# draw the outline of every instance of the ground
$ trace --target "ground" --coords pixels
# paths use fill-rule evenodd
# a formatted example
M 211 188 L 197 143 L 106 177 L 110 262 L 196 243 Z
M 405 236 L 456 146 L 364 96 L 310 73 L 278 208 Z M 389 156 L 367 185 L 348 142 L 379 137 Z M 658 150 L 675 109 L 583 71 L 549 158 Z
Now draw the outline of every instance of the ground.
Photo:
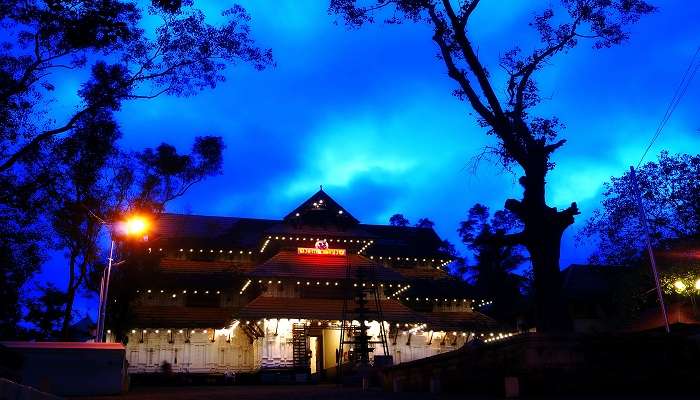
M 402 400 L 459 399 L 465 399 L 464 395 L 453 395 L 422 393 L 390 393 L 373 389 L 365 392 L 358 388 L 346 388 L 335 385 L 328 385 L 262 386 L 226 386 L 136 387 L 125 395 L 88 398 L 79 398 L 83 400 L 97 399 L 102 400 L 124 400 L 139 399 L 168 400 L 201 399 L 212 400 L 227 399 L 266 400 L 270 399 L 293 400 L 302 399 L 306 400 L 327 399 L 398 399 Z M 673 396 L 659 395 L 655 396 L 575 396 L 568 397 L 550 396 L 545 398 L 551 400 L 590 400 L 594 399 L 613 400 L 658 400 L 665 399 L 688 400 L 698 397 L 690 396 Z M 485 400 L 500 399 L 500 397 L 487 397 L 471 395 L 467 397 L 472 400 Z
M 414 399 L 426 400 L 437 396 L 432 397 L 428 394 L 420 393 L 405 394 L 384 392 L 374 389 L 364 392 L 359 388 L 348 388 L 330 384 L 320 385 L 299 385 L 289 386 L 285 385 L 265 386 L 252 385 L 248 386 L 220 386 L 146 387 L 134 387 L 129 393 L 119 396 L 96 397 L 95 399 L 106 400 L 112 399 L 117 400 L 146 399 L 160 400 L 203 399 L 211 400 L 240 398 L 248 400 L 269 399 L 293 400 L 300 399 L 308 400 L 321 399 L 397 399 L 405 400 Z M 80 400 L 87 400 L 85 397 Z M 442 396 L 441 398 L 450 398 Z

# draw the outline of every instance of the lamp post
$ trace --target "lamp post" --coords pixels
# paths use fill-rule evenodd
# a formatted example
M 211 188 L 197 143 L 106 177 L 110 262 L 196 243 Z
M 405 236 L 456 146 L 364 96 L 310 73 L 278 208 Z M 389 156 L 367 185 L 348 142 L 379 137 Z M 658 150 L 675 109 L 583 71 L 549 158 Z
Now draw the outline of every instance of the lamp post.
M 105 341 L 104 331 L 105 317 L 108 300 L 108 294 L 111 275 L 111 270 L 114 263 L 114 254 L 116 243 L 113 229 L 110 232 L 110 249 L 107 268 L 103 272 L 100 287 L 100 295 L 98 309 L 98 316 L 96 338 L 97 343 Z M 142 234 L 147 228 L 147 221 L 141 217 L 133 217 L 124 221 L 124 232 L 126 236 L 132 236 Z

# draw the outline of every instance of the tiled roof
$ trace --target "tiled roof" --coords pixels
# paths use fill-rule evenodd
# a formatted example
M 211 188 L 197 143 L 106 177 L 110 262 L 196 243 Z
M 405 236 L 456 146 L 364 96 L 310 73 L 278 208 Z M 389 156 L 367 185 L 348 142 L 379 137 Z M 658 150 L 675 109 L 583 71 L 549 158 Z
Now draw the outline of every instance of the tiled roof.
M 667 304 L 668 310 L 667 315 L 668 321 L 670 325 L 677 325 L 679 324 L 700 326 L 700 317 L 692 304 L 686 303 L 679 303 L 675 303 Z M 642 311 L 640 317 L 629 323 L 626 329 L 632 331 L 640 331 L 649 330 L 662 327 L 665 325 L 662 314 L 657 306 Z
M 291 318 L 325 320 L 341 320 L 344 300 L 340 299 L 300 298 L 266 297 L 261 295 L 241 309 L 238 315 L 242 319 L 277 318 Z M 399 322 L 423 322 L 424 317 L 395 300 L 382 300 L 381 304 L 384 320 Z M 367 320 L 377 319 L 376 315 L 368 315 Z M 370 311 L 374 310 L 373 305 L 369 305 Z M 354 308 L 351 304 L 348 308 Z
M 448 276 L 443 276 L 442 279 L 431 280 L 425 279 L 413 279 L 409 282 L 411 286 L 405 296 L 414 296 L 436 298 L 444 298 L 473 299 L 478 296 L 473 287 L 467 282 Z
M 485 315 L 475 311 L 469 312 L 436 312 L 424 313 L 430 329 L 457 330 L 465 330 L 477 332 L 492 331 L 497 330 L 499 326 L 498 322 L 491 318 Z
M 442 242 L 436 233 L 432 228 L 404 227 L 398 226 L 361 224 L 357 226 L 376 237 L 373 244 L 367 248 L 367 254 L 389 256 L 396 256 L 421 257 L 432 256 L 446 258 L 450 258 L 448 254 L 443 254 L 440 250 Z
M 167 258 L 160 259 L 160 271 L 168 273 L 243 273 L 248 272 L 253 269 L 254 265 L 233 262 L 223 261 L 186 260 Z
M 448 275 L 446 271 L 435 268 L 395 268 L 392 269 L 408 279 L 440 279 L 448 277 Z
M 301 235 L 330 238 L 335 237 L 359 238 L 374 239 L 375 236 L 362 229 L 357 227 L 357 225 L 345 227 L 340 227 L 332 225 L 321 226 L 307 225 L 294 225 L 286 223 L 279 223 L 268 228 L 265 233 L 275 235 L 281 235 L 285 234 L 292 235 Z
M 351 267 L 355 274 L 360 271 L 365 275 L 363 280 L 372 281 L 404 281 L 403 277 L 395 271 L 377 264 L 366 258 L 356 254 L 351 254 L 347 256 L 321 255 L 303 255 L 293 251 L 280 251 L 274 256 L 253 270 L 249 275 L 256 277 L 293 278 L 310 279 L 335 280 L 345 279 L 346 275 L 347 262 L 351 262 Z
M 405 227 L 385 225 L 352 224 L 341 229 L 334 225 L 298 225 L 280 220 L 164 213 L 155 222 L 150 234 L 155 240 L 162 239 L 174 243 L 181 242 L 191 244 L 199 242 L 203 245 L 247 249 L 258 248 L 264 237 L 271 233 L 310 234 L 343 237 L 356 237 L 371 238 L 375 241 L 368 249 L 368 254 L 393 256 L 422 257 L 432 256 L 439 257 L 449 257 L 439 251 L 442 242 L 433 229 L 429 228 Z
M 594 302 L 602 299 L 607 300 L 611 299 L 610 294 L 624 286 L 625 281 L 630 281 L 634 272 L 634 268 L 610 265 L 592 265 L 572 264 L 562 270 L 562 286 L 564 295 L 571 299 L 580 299 L 589 302 Z
M 207 307 L 162 306 L 161 306 L 133 306 L 134 320 L 134 328 L 222 328 L 230 325 L 234 317 L 235 308 Z
M 156 239 L 163 239 L 172 242 L 182 241 L 188 243 L 195 243 L 199 241 L 211 246 L 221 246 L 245 249 L 258 247 L 264 232 L 270 227 L 281 222 L 276 220 L 230 217 L 194 215 L 164 213 L 155 221 L 151 235 Z

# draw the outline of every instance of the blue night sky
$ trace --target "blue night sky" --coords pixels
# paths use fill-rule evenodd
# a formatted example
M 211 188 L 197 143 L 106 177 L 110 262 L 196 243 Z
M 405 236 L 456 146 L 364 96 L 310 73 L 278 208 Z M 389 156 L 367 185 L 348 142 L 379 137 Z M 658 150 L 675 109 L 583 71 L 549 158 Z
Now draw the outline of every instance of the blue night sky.
M 169 206 L 167 211 L 279 219 L 323 185 L 324 189 L 363 223 L 386 223 L 391 214 L 402 213 L 413 222 L 423 216 L 435 220 L 437 233 L 456 244 L 456 228 L 474 202 L 480 202 L 498 210 L 506 198 L 521 196 L 516 175 L 509 174 L 493 163 L 483 162 L 474 171 L 472 160 L 486 146 L 496 143 L 472 119 L 468 105 L 451 96 L 454 87 L 436 53 L 428 25 L 374 25 L 350 32 L 326 13 L 327 1 L 298 0 L 252 1 L 239 2 L 251 13 L 253 33 L 259 44 L 273 49 L 277 67 L 260 72 L 243 64 L 227 70 L 228 81 L 193 98 L 165 98 L 127 103 L 118 115 L 123 131 L 122 147 L 137 150 L 166 141 L 186 150 L 195 135 L 223 135 L 226 144 L 224 173 L 192 188 L 185 196 Z M 660 10 L 632 27 L 631 42 L 611 49 L 595 50 L 586 42 L 567 55 L 558 58 L 537 77 L 545 100 L 538 108 L 543 115 L 557 115 L 568 126 L 562 134 L 569 142 L 555 155 L 557 166 L 548 179 L 550 205 L 563 207 L 576 200 L 583 213 L 564 236 L 561 265 L 585 261 L 592 246 L 576 246 L 572 237 L 599 202 L 603 182 L 636 164 L 660 120 L 700 40 L 700 1 L 652 1 Z M 498 55 L 517 44 L 527 51 L 537 44 L 528 20 L 549 1 L 492 1 L 483 3 L 474 16 L 471 30 L 482 60 L 498 79 Z M 700 82 L 694 82 L 647 158 L 654 159 L 660 150 L 697 153 L 700 145 Z M 58 104 L 58 114 L 72 110 L 75 92 L 84 76 L 68 76 L 56 87 L 64 96 Z M 53 261 L 41 276 L 64 287 L 66 272 Z M 214 22 L 229 3 L 197 0 Z M 82 310 L 94 308 L 93 301 L 85 301 Z

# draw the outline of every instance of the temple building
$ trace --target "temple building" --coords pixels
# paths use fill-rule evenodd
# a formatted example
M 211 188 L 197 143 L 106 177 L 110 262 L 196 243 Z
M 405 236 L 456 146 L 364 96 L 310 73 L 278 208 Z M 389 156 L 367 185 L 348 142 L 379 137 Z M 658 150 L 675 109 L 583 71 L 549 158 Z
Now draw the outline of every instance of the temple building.
M 488 299 L 472 299 L 468 284 L 448 276 L 446 270 L 453 258 L 443 250 L 443 242 L 432 228 L 362 224 L 321 189 L 280 220 L 174 214 L 162 214 L 151 228 L 145 250 L 153 255 L 155 274 L 152 279 L 140 283 L 128 305 L 127 327 L 122 327 L 130 373 L 160 372 L 164 364 L 174 372 L 214 374 L 302 369 L 311 374 L 333 371 L 338 364 L 350 361 L 358 350 L 353 343 L 359 332 L 366 332 L 366 343 L 372 356 L 390 356 L 395 364 L 422 358 L 457 349 L 475 338 L 488 338 L 498 334 L 495 321 L 476 310 L 488 306 Z M 116 340 L 115 326 L 107 323 L 109 340 Z

